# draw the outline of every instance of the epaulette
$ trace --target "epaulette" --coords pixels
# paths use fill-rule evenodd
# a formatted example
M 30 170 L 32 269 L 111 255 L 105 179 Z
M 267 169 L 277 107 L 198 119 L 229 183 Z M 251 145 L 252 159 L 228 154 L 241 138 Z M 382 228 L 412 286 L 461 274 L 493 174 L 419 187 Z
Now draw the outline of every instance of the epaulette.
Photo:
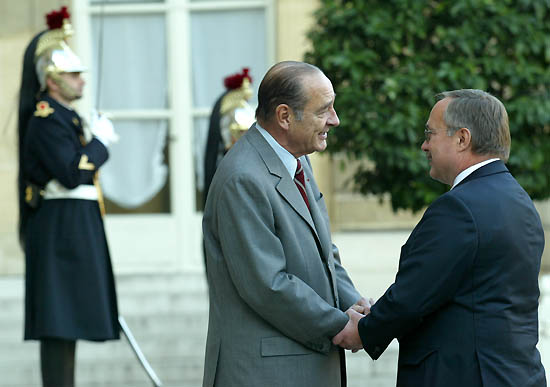
M 49 103 L 46 101 L 41 101 L 36 104 L 36 109 L 34 113 L 34 116 L 45 118 L 52 114 L 54 111 L 54 109 L 50 107 Z

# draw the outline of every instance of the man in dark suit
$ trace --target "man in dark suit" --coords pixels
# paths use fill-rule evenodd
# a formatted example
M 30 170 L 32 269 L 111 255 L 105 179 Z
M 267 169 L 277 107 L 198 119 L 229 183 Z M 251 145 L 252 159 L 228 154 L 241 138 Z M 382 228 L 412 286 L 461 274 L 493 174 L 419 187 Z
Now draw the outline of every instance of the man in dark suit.
M 544 243 L 543 230 L 539 216 L 530 198 L 504 165 L 509 156 L 510 138 L 507 113 L 501 101 L 481 90 L 458 90 L 440 94 L 427 123 L 422 148 L 431 164 L 430 176 L 453 187 L 429 207 L 402 249 L 396 280 L 365 316 L 350 310 L 350 321 L 344 330 L 333 339 L 334 343 L 353 350 L 364 348 L 375 361 L 395 337 L 400 343 L 397 386 L 439 386 L 452 387 L 498 386 L 523 387 L 546 386 L 545 372 L 536 346 L 538 339 L 538 278 Z

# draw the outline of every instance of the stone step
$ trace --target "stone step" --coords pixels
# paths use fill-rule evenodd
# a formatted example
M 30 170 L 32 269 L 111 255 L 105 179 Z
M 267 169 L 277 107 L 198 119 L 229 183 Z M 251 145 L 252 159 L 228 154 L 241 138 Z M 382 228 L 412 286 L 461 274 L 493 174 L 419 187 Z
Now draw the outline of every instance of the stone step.
M 119 311 L 126 319 L 136 316 L 148 316 L 168 314 L 179 311 L 184 311 L 190 315 L 202 315 L 208 313 L 207 287 L 203 277 L 195 275 L 185 276 L 167 275 L 138 276 L 136 279 L 131 276 L 123 276 L 117 279 L 117 286 Z M 15 334 L 20 336 L 24 312 L 24 302 L 23 279 L 14 277 L 0 279 L 0 309 L 1 313 L 0 326 L 0 339 L 7 334 L 11 334 L 10 330 L 15 329 Z
M 180 333 L 168 334 L 162 336 L 155 334 L 151 334 L 135 336 L 136 341 L 144 354 L 149 360 L 169 355 L 174 355 L 204 351 L 206 336 L 206 331 L 190 328 L 189 331 L 195 334 L 184 337 Z M 102 343 L 87 343 L 83 341 L 79 341 L 77 345 L 79 352 L 79 359 L 86 360 L 86 359 L 93 360 L 97 358 L 111 359 L 116 360 L 134 356 L 132 349 L 125 337 L 122 337 L 120 341 L 110 341 Z M 0 354 L 0 367 L 6 367 L 17 366 L 19 363 L 27 361 L 30 353 L 36 352 L 34 342 L 18 340 L 19 341 L 0 341 L 1 351 L 4 355 Z M 81 352 L 80 348 L 84 348 Z
M 167 301 L 158 299 L 156 303 L 146 303 L 142 301 L 140 308 L 140 300 L 136 300 L 132 298 L 127 298 L 119 300 L 120 306 L 120 313 L 125 319 L 131 330 L 144 330 L 151 329 L 173 331 L 181 330 L 181 324 L 195 326 L 199 326 L 207 321 L 208 307 L 204 300 L 200 300 L 196 298 L 185 299 L 175 302 L 173 300 Z M 22 332 L 24 317 L 23 312 L 20 307 L 18 310 L 10 313 L 2 313 L 2 318 L 0 318 L 0 341 L 9 334 Z
M 206 311 L 199 313 L 192 313 L 187 310 L 175 309 L 171 312 L 143 315 L 125 315 L 124 318 L 132 333 L 140 345 L 146 345 L 158 343 L 172 343 L 175 345 L 181 341 L 188 342 L 195 344 L 206 336 L 207 324 L 208 320 Z M 23 324 L 21 315 L 20 321 L 10 320 L 0 320 L 0 348 L 4 348 L 9 347 L 10 358 L 17 353 L 17 348 L 23 346 Z M 185 336 L 182 329 L 185 329 Z M 3 359 L 0 354 L 0 361 Z
M 143 291 L 139 293 L 129 293 L 119 292 L 118 296 L 119 312 L 125 315 L 147 315 L 176 310 L 186 310 L 190 313 L 194 313 L 198 314 L 208 312 L 208 302 L 206 292 L 200 292 L 198 291 L 191 293 L 179 290 L 173 290 L 161 292 L 149 292 Z M 0 299 L 0 309 L 3 320 L 20 320 L 24 313 L 24 302 L 23 298 L 5 298 L 3 295 Z
M 140 275 L 120 275 L 115 278 L 117 292 L 122 295 L 131 294 L 182 293 L 190 294 L 201 293 L 206 293 L 208 288 L 203 274 L 193 273 L 186 273 L 184 277 L 182 274 L 162 274 Z M 23 299 L 25 286 L 23 276 L 4 276 L 0 277 L 0 300 Z
M 180 273 L 176 274 L 126 275 L 116 278 L 119 308 L 144 354 L 166 387 L 192 387 L 201 385 L 208 314 L 207 286 L 203 276 L 196 273 Z M 23 342 L 24 296 L 24 280 L 22 276 L 0 277 L 0 387 L 40 387 L 39 344 L 35 341 Z M 152 385 L 124 336 L 120 340 L 98 343 L 79 341 L 77 345 L 77 359 L 76 382 L 79 387 L 148 387 Z
M 76 383 L 79 387 L 88 386 L 117 387 L 123 385 L 135 386 L 142 385 L 150 387 L 152 385 L 146 373 L 135 358 L 131 358 L 114 361 L 107 359 L 96 359 L 92 361 L 80 360 L 79 353 L 85 351 L 80 351 L 77 355 Z M 202 360 L 194 356 L 179 356 L 164 357 L 155 362 L 150 363 L 163 384 L 176 386 L 189 385 L 199 385 L 202 378 Z M 15 368 L 8 368 L 0 367 L 0 374 L 2 378 L 0 386 L 35 387 L 40 387 L 40 372 L 38 356 L 36 358 Z
M 116 277 L 117 288 L 119 292 L 143 292 L 145 289 L 147 292 L 156 291 L 162 292 L 169 291 L 184 291 L 188 293 L 200 292 L 207 291 L 207 283 L 203 273 L 185 273 L 184 277 L 180 272 L 175 274 L 163 274 L 141 275 L 121 275 Z

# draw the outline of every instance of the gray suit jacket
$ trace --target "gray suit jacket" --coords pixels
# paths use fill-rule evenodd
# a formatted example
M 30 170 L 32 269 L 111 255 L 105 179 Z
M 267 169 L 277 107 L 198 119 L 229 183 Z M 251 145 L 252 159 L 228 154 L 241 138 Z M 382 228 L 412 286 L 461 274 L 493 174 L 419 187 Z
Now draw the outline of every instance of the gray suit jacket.
M 253 125 L 222 160 L 210 187 L 203 220 L 210 300 L 209 321 L 203 386 L 238 387 L 256 386 L 283 387 L 331 387 L 340 386 L 341 374 L 338 348 L 331 344 L 331 339 L 346 325 L 348 319 L 344 311 L 361 297 L 340 263 L 336 247 L 331 242 L 328 217 L 324 200 L 316 185 L 308 157 L 302 157 L 311 212 L 307 208 L 293 180 L 272 148 Z

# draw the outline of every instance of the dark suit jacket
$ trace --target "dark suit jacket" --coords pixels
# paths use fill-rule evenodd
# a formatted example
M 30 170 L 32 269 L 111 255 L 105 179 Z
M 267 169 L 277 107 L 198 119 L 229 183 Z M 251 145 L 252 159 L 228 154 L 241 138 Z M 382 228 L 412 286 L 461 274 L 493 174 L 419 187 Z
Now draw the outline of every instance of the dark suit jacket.
M 431 205 L 402 248 L 398 272 L 395 281 L 371 310 L 371 314 L 359 321 L 359 332 L 365 349 L 373 359 L 377 359 L 393 339 L 398 338 L 400 345 L 397 386 L 443 386 L 447 387 L 504 386 L 546 386 L 545 374 L 536 345 L 538 340 L 538 278 L 544 243 L 543 230 L 539 216 L 530 198 L 500 160 L 478 169 L 452 190 L 444 194 Z

